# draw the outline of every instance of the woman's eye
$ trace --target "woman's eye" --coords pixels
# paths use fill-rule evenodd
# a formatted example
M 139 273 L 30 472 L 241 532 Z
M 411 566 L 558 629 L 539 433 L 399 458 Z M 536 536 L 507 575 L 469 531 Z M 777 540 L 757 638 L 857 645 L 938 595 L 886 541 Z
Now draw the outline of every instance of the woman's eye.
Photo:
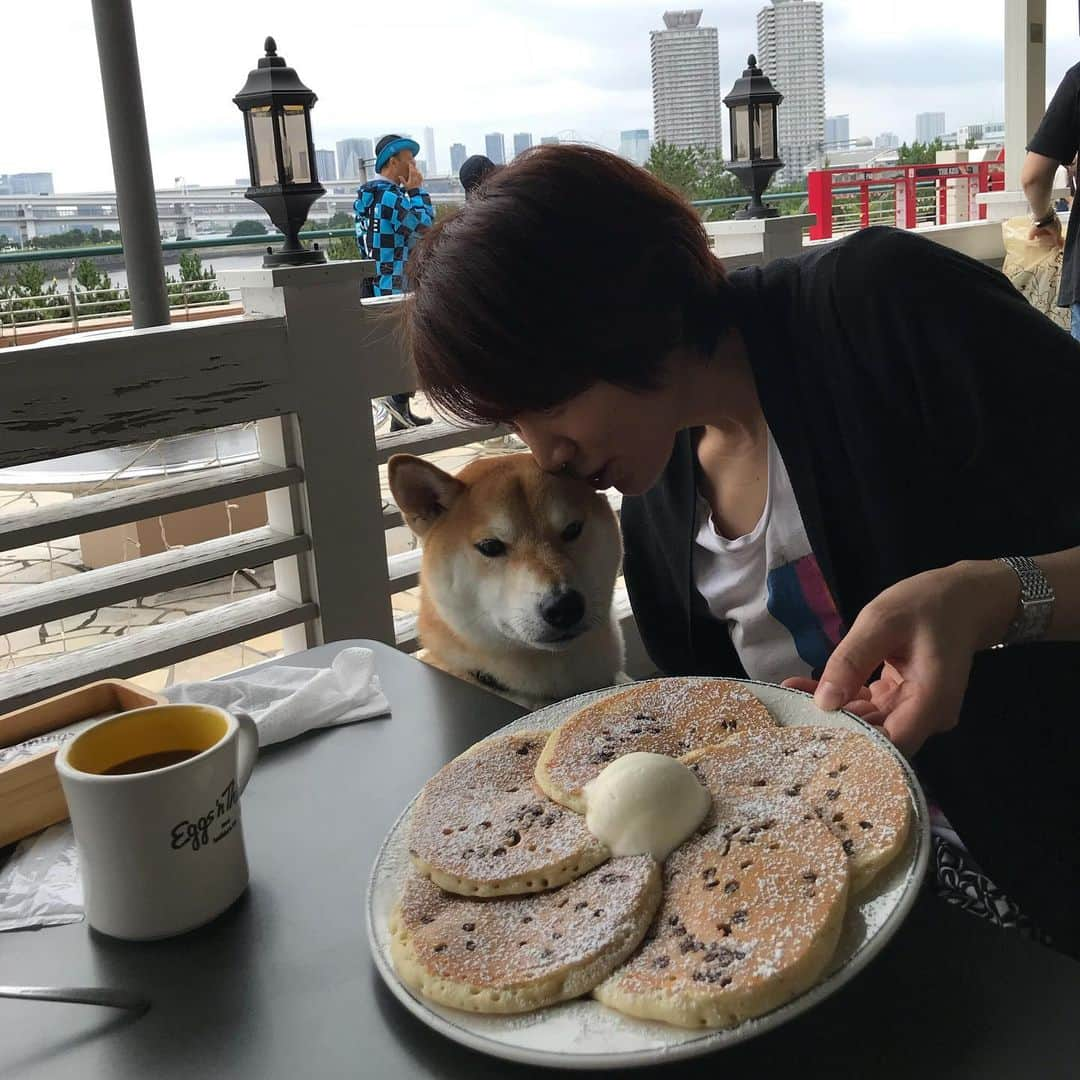
M 492 538 L 482 540 L 474 545 L 479 552 L 486 557 L 493 558 L 501 556 L 505 554 L 507 549 L 506 545 L 503 541 Z
M 569 524 L 562 532 L 562 540 L 566 542 L 570 542 L 577 539 L 581 535 L 583 528 L 583 522 L 577 521 Z

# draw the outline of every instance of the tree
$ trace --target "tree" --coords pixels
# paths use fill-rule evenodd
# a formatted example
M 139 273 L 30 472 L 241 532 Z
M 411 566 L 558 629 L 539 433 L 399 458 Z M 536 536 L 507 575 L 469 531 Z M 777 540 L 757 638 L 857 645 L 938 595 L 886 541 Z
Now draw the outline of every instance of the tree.
M 196 250 L 186 250 L 181 253 L 179 264 L 179 280 L 166 274 L 166 285 L 170 306 L 198 306 L 228 302 L 229 297 L 226 291 L 216 287 L 216 276 L 212 266 L 203 270 L 200 256 Z
M 267 234 L 268 230 L 265 225 L 260 221 L 252 219 L 244 219 L 234 224 L 230 234 L 233 237 L 254 236 Z
M 898 164 L 903 165 L 930 164 L 936 163 L 936 152 L 945 148 L 941 139 L 939 136 L 929 143 L 914 142 L 909 146 L 906 142 L 899 148 Z

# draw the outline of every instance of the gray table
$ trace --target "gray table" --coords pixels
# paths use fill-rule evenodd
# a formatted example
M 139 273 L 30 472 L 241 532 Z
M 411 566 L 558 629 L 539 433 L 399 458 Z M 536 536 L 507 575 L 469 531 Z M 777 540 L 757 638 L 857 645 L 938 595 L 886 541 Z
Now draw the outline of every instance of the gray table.
M 155 944 L 123 944 L 90 933 L 84 924 L 0 936 L 0 983 L 121 985 L 145 991 L 155 1005 L 137 1021 L 87 1007 L 0 1000 L 0 1077 L 31 1080 L 219 1077 L 258 1080 L 336 1077 L 405 1078 L 409 1077 L 518 1078 L 540 1072 L 482 1056 L 441 1038 L 408 1014 L 384 987 L 371 962 L 364 928 L 363 903 L 369 870 L 382 838 L 405 803 L 444 761 L 520 713 L 515 707 L 376 643 L 378 669 L 394 711 L 391 717 L 325 731 L 265 752 L 243 799 L 245 829 L 252 869 L 252 888 L 233 909 L 210 926 L 179 939 Z M 653 1076 L 714 1077 L 719 1066 L 732 1076 L 857 1077 L 1047 1077 L 1080 1075 L 1080 964 L 982 924 L 926 895 L 888 949 L 855 982 L 813 1012 L 775 1032 L 713 1057 L 651 1071 Z M 306 666 L 327 665 L 341 643 L 281 661 Z

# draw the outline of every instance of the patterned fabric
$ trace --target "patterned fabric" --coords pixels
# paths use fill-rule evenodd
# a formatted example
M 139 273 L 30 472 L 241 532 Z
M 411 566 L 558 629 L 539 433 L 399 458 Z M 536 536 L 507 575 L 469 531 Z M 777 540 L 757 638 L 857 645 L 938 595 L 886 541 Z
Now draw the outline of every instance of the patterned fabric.
M 406 291 L 405 264 L 418 237 L 433 223 L 434 215 L 430 196 L 422 189 L 409 193 L 382 176 L 361 186 L 354 204 L 356 238 L 361 258 L 372 259 L 376 262 L 376 272 L 372 287 L 375 296 L 399 294 Z

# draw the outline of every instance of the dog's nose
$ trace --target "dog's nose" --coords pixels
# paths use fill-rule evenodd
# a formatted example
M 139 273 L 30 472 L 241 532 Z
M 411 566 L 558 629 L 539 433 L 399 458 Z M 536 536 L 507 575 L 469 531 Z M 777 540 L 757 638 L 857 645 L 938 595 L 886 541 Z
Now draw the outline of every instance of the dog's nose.
M 560 630 L 568 630 L 580 622 L 585 613 L 585 602 L 583 594 L 573 589 L 563 589 L 549 594 L 540 604 L 540 613 L 547 623 Z

